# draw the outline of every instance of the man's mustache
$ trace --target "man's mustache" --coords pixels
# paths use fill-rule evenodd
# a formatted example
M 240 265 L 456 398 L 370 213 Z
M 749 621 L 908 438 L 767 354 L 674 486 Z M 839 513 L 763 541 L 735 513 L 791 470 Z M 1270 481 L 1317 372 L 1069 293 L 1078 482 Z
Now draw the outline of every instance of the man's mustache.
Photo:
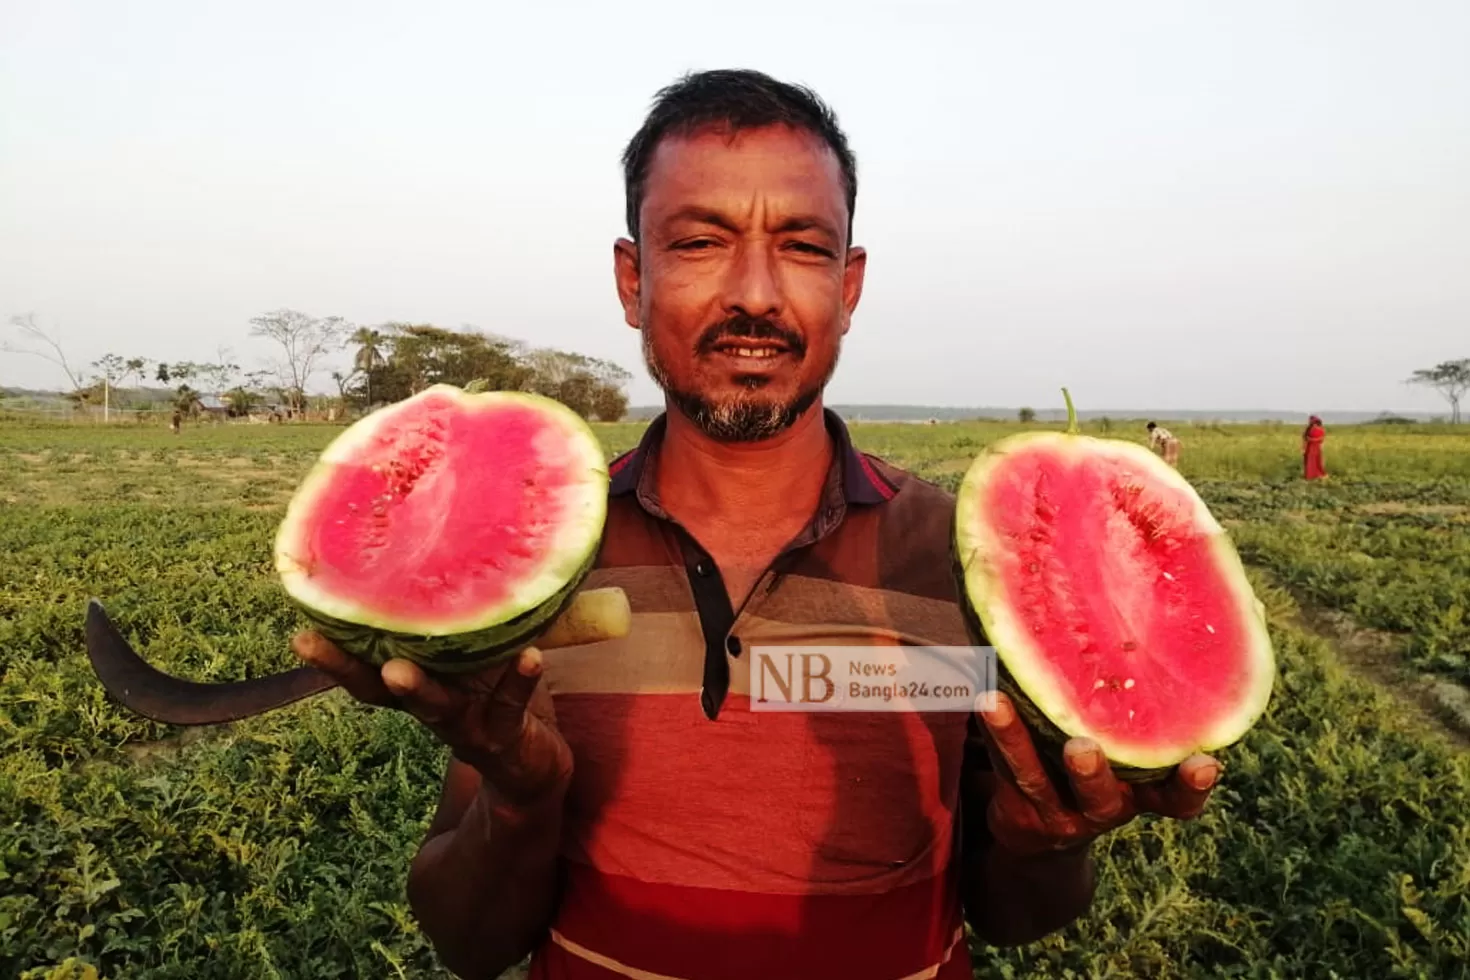
M 757 340 L 775 340 L 782 344 L 798 357 L 805 356 L 806 346 L 801 336 L 794 331 L 769 318 L 738 315 L 708 327 L 697 340 L 696 351 L 700 354 L 707 354 L 712 352 L 716 344 L 722 341 Z

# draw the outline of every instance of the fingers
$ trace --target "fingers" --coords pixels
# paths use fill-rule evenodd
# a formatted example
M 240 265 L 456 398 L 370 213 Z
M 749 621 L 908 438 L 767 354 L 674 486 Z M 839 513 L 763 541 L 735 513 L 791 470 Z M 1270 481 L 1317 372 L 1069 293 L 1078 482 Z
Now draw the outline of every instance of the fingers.
M 397 697 L 399 706 L 430 727 L 437 727 L 461 710 L 462 697 L 426 674 L 416 663 L 395 658 L 382 667 L 380 676 L 385 687 Z
M 555 729 L 549 695 L 539 684 L 542 672 L 541 653 L 533 647 L 520 654 L 512 669 L 506 671 L 490 697 L 491 707 L 486 713 L 487 731 L 486 747 L 493 753 L 479 763 L 488 780 L 503 799 L 521 804 L 535 800 L 567 783 L 571 773 L 572 760 L 568 746 Z
M 395 697 L 385 686 L 377 669 L 343 651 L 319 633 L 312 631 L 304 631 L 293 636 L 290 644 L 293 651 L 302 661 L 328 675 L 357 700 L 379 706 L 388 706 L 395 703 Z
M 495 745 L 508 745 L 526 728 L 528 707 L 539 683 L 542 671 L 541 652 L 533 647 L 521 651 L 512 668 L 503 672 L 490 697 L 492 708 L 489 736 Z
M 1116 777 L 1097 743 L 1090 739 L 1074 738 L 1065 745 L 1063 753 L 1072 788 L 1084 818 L 1096 826 L 1111 827 L 1130 817 L 1131 797 Z
M 1060 821 L 1064 816 L 1061 802 L 1037 754 L 1028 732 L 1007 696 L 997 692 L 994 711 L 979 713 L 990 736 L 990 747 L 1003 768 L 1008 771 L 1011 782 L 1032 805 L 1040 817 L 1049 824 Z
M 473 677 L 453 681 L 439 680 L 414 662 L 397 658 L 378 668 L 345 653 L 320 634 L 308 631 L 293 637 L 292 648 L 302 660 L 328 674 L 359 701 L 406 711 L 431 730 L 463 761 L 476 768 L 504 799 L 519 802 L 535 800 L 565 782 L 571 771 L 570 751 L 555 729 L 549 694 L 539 685 L 543 664 L 539 650 L 528 648 L 511 663 L 500 663 Z
M 1136 791 L 1141 810 L 1167 817 L 1185 820 L 1194 819 L 1202 813 L 1217 782 L 1221 768 L 1218 760 L 1206 755 L 1197 754 L 1185 760 L 1167 781 L 1138 787 Z

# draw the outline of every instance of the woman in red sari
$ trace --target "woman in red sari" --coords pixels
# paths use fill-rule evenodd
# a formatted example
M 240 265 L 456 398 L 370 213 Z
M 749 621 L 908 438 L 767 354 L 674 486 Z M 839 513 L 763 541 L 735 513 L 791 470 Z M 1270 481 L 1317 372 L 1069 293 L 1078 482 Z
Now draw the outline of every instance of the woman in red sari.
M 1319 479 L 1327 475 L 1323 465 L 1322 446 L 1325 436 L 1325 430 L 1320 418 L 1314 415 L 1310 418 L 1303 437 L 1304 478 L 1308 480 Z

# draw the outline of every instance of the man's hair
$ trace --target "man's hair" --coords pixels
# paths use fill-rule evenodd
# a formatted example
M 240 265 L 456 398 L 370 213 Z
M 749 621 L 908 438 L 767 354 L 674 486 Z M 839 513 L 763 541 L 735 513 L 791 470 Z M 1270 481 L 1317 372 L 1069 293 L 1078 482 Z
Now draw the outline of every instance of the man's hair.
M 851 238 L 857 190 L 856 161 L 832 109 L 808 88 L 782 82 L 754 70 L 716 70 L 688 74 L 656 93 L 652 107 L 643 124 L 624 149 L 623 158 L 628 232 L 635 241 L 639 239 L 639 215 L 644 197 L 647 174 L 658 143 L 667 135 L 685 135 L 709 125 L 723 126 L 731 132 L 781 124 L 809 132 L 825 141 L 837 158 L 842 173 L 848 216 L 847 237 Z
M 1156 423 L 1153 421 L 1148 421 L 1146 428 L 1150 430 L 1156 428 Z

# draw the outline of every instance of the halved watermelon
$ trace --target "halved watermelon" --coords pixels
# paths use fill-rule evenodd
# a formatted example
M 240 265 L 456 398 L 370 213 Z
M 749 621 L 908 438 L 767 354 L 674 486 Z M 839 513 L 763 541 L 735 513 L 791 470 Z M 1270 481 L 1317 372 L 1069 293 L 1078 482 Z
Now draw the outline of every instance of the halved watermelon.
M 1070 417 L 1067 432 L 1024 433 L 999 441 L 976 457 L 958 489 L 953 542 L 960 595 L 974 642 L 996 648 L 999 688 L 1010 696 L 1054 763 L 1066 738 L 1084 736 L 1097 741 L 1120 778 L 1141 782 L 1161 778 L 1192 753 L 1217 751 L 1241 739 L 1269 704 L 1276 664 L 1263 613 L 1228 535 L 1187 480 L 1140 444 L 1079 435 L 1070 395 L 1064 391 Z
M 562 612 L 594 562 L 606 518 L 608 471 L 603 448 L 587 423 L 561 402 L 529 393 L 503 391 L 474 393 L 441 383 L 355 422 L 327 447 L 292 499 L 274 542 L 275 566 L 285 589 L 317 629 L 348 652 L 377 664 L 398 656 L 441 671 L 470 671 L 518 651 Z

